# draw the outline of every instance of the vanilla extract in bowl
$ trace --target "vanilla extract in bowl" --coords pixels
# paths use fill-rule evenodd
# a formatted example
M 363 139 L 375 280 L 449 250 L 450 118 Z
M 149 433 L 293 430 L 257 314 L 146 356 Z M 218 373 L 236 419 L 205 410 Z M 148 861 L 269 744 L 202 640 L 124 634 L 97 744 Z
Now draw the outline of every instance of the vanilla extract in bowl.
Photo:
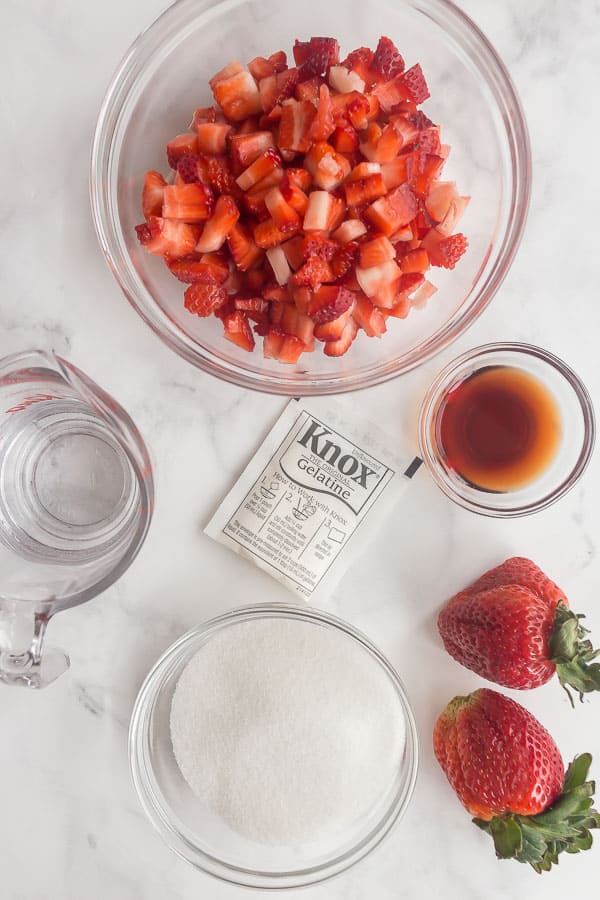
M 438 421 L 438 436 L 439 446 L 447 465 L 473 487 L 490 492 L 507 492 L 520 489 L 539 478 L 552 463 L 559 449 L 563 434 L 563 425 L 559 407 L 552 393 L 541 380 L 523 369 L 506 365 L 490 365 L 477 370 L 450 390 L 443 401 Z

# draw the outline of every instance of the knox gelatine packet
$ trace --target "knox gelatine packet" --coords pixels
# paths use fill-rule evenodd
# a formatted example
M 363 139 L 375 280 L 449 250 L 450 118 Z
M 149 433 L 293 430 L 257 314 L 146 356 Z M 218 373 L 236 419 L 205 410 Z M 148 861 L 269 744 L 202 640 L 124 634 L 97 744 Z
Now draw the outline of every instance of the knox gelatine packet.
M 392 448 L 393 440 L 369 423 L 349 415 L 344 408 L 328 400 L 291 401 L 205 529 L 207 534 L 253 562 L 291 590 L 309 600 L 330 592 L 352 562 L 374 537 L 379 526 L 391 510 L 422 462 L 409 448 Z

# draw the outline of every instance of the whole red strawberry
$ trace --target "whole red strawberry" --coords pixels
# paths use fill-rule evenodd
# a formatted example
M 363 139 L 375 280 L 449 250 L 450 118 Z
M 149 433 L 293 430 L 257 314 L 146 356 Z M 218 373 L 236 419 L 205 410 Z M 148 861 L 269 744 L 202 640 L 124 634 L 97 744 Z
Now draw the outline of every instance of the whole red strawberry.
M 586 780 L 591 762 L 589 753 L 576 758 L 565 775 L 562 757 L 552 737 L 534 716 L 516 702 L 492 690 L 480 689 L 465 697 L 454 697 L 435 723 L 433 742 L 435 755 L 448 780 L 466 809 L 475 817 L 474 823 L 493 836 L 497 856 L 531 864 L 539 872 L 550 869 L 562 851 L 573 853 L 591 847 L 591 829 L 600 827 L 600 814 L 591 808 L 594 785 Z
M 582 617 L 570 612 L 565 594 L 529 559 L 514 557 L 486 573 L 468 588 L 453 597 L 439 615 L 438 628 L 446 649 L 458 662 L 490 681 L 515 689 L 531 689 L 546 683 L 555 673 L 569 695 L 568 685 L 580 694 L 600 689 L 600 664 L 592 662 L 599 654 L 585 638 L 587 632 L 579 622 Z

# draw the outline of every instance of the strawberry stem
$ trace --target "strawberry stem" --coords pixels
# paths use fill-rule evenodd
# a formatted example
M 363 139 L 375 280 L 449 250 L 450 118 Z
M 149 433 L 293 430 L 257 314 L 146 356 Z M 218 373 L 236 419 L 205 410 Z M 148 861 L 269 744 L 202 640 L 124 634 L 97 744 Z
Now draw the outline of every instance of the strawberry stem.
M 600 663 L 593 662 L 600 654 L 600 650 L 595 650 L 589 640 L 584 637 L 590 632 L 580 623 L 584 616 L 573 613 L 561 601 L 557 606 L 554 626 L 549 641 L 550 657 L 555 666 L 560 683 L 568 695 L 571 706 L 575 706 L 568 685 L 576 690 L 582 702 L 584 693 L 600 690 Z
M 474 818 L 473 823 L 493 837 L 497 857 L 530 864 L 538 874 L 547 871 L 557 864 L 560 852 L 575 853 L 589 849 L 592 845 L 592 830 L 600 827 L 600 813 L 592 808 L 595 782 L 586 780 L 592 759 L 588 752 L 575 758 L 567 770 L 562 793 L 553 804 L 543 812 L 533 816 L 510 814 L 495 817 L 489 821 Z

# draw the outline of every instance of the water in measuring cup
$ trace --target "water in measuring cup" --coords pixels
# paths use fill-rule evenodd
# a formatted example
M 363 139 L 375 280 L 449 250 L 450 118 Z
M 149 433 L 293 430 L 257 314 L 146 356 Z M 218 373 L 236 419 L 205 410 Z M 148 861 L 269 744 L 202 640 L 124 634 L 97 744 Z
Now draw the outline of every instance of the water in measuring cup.
M 125 552 L 140 517 L 140 488 L 131 462 L 106 421 L 86 402 L 69 391 L 57 389 L 56 379 L 35 384 L 35 394 L 16 406 L 5 417 L 0 428 L 0 591 L 5 596 L 31 598 L 32 589 L 41 595 L 56 597 L 91 587 L 111 571 Z

